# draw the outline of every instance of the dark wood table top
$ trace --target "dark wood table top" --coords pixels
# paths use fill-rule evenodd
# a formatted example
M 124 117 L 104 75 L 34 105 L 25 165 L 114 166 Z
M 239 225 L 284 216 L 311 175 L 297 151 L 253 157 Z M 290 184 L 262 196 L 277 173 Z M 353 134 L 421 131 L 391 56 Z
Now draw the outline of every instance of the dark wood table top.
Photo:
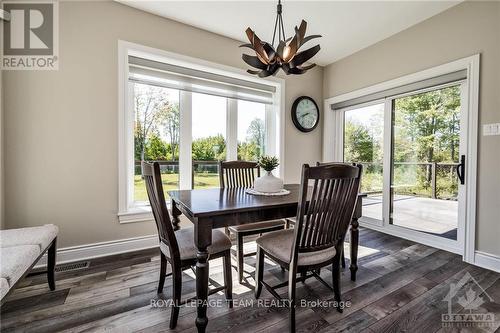
M 297 205 L 298 201 L 300 184 L 288 184 L 283 187 L 291 192 L 290 194 L 282 196 L 262 196 L 247 194 L 244 188 L 227 188 L 223 189 L 219 188 L 192 190 L 176 190 L 168 192 L 169 196 L 179 205 L 180 205 L 194 217 L 213 216 L 236 212 L 241 212 L 259 209 L 272 208 L 283 206 Z
M 264 209 L 297 205 L 299 196 L 300 184 L 287 184 L 283 187 L 291 192 L 290 194 L 281 196 L 265 196 L 253 195 L 246 193 L 244 188 L 218 188 L 190 190 L 174 190 L 168 192 L 169 196 L 179 205 L 193 217 L 217 216 L 229 213 L 242 212 L 260 209 Z M 366 196 L 365 194 L 359 194 L 360 198 Z

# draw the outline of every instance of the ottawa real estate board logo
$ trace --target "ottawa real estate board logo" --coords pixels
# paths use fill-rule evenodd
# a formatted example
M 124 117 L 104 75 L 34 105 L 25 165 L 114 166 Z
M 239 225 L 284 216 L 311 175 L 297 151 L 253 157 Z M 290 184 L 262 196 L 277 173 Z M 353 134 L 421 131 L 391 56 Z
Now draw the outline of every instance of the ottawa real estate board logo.
M 3 1 L 0 13 L 2 20 L 1 67 L 2 70 L 57 70 L 59 61 L 58 54 L 58 5 L 57 1 Z
M 495 301 L 469 272 L 466 272 L 462 278 L 456 283 L 451 283 L 448 293 L 443 300 L 448 303 L 448 312 L 442 314 L 442 326 L 448 328 L 454 328 L 458 330 L 463 328 L 470 331 L 491 332 L 495 331 L 498 327 L 498 323 L 494 313 L 489 310 Z

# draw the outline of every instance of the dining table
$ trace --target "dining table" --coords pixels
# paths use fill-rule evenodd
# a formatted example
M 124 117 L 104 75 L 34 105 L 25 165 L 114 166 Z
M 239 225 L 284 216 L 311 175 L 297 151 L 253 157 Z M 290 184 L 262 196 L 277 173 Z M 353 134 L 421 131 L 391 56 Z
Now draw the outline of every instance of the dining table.
M 180 228 L 180 215 L 183 214 L 194 226 L 194 243 L 197 249 L 196 262 L 196 282 L 197 316 L 195 324 L 199 332 L 205 332 L 208 323 L 207 312 L 207 305 L 209 274 L 209 253 L 207 249 L 212 244 L 212 230 L 231 226 L 271 220 L 296 217 L 300 188 L 300 184 L 288 184 L 283 187 L 291 193 L 280 196 L 269 196 L 255 195 L 247 193 L 245 188 L 218 188 L 168 191 L 171 200 L 172 222 L 175 231 Z M 366 194 L 359 194 L 350 227 L 350 266 L 351 280 L 355 281 L 356 277 L 359 236 L 358 221 L 362 214 L 362 198 Z

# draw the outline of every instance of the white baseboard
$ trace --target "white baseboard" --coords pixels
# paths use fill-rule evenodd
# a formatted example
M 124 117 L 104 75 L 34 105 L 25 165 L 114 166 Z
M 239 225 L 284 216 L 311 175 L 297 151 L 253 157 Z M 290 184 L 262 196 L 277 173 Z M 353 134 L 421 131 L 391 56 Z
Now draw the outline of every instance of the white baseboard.
M 57 264 L 90 259 L 117 254 L 152 248 L 158 247 L 158 235 L 148 235 L 150 236 L 145 236 L 119 240 L 104 242 L 61 248 L 57 250 Z M 47 260 L 47 255 L 45 254 L 36 265 L 35 268 L 46 266 Z
M 495 255 L 480 251 L 475 251 L 475 253 L 474 264 L 483 268 L 484 268 L 495 271 L 500 273 L 500 256 Z

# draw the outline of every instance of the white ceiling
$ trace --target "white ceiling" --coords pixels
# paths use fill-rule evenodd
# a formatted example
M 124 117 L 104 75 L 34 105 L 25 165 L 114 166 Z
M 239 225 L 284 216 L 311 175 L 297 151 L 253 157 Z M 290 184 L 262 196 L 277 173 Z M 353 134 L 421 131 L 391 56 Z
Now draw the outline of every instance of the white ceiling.
M 288 38 L 293 32 L 293 27 L 300 24 L 301 19 L 305 19 L 308 24 L 307 34 L 322 34 L 322 38 L 316 39 L 309 43 L 312 47 L 315 42 L 321 44 L 321 51 L 312 59 L 320 65 L 326 65 L 356 52 L 437 14 L 459 3 L 460 1 L 303 1 L 283 0 L 283 15 L 285 30 Z M 276 13 L 276 1 L 171 1 L 117 0 L 123 4 L 238 40 L 246 42 L 245 28 L 251 27 L 262 40 L 271 41 Z

